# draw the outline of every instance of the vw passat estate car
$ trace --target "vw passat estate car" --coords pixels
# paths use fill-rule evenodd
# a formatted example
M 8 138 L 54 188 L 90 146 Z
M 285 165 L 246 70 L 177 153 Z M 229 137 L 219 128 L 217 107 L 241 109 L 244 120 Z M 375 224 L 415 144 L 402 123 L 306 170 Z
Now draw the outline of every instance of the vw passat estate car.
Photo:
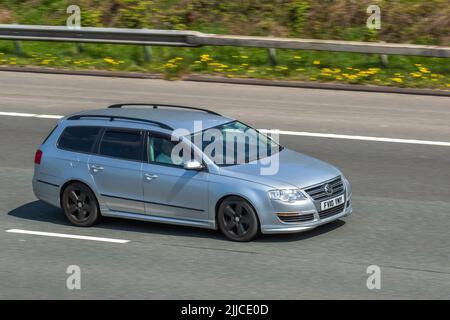
M 274 137 L 265 135 L 241 122 L 204 109 L 179 106 L 161 105 L 120 104 L 104 109 L 85 111 L 64 117 L 36 151 L 33 189 L 36 196 L 43 201 L 62 208 L 69 221 L 76 226 L 85 227 L 92 226 L 103 217 L 116 217 L 214 229 L 220 229 L 227 238 L 236 241 L 250 241 L 260 233 L 290 233 L 308 230 L 346 216 L 352 212 L 350 183 L 338 169 L 331 165 L 303 154 L 287 149 L 276 142 Z

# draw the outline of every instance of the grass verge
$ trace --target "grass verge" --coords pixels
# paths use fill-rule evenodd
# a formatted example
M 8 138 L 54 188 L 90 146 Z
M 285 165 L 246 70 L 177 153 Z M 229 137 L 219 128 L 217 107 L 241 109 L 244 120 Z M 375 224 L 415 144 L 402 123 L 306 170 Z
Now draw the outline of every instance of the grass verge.
M 85 44 L 79 45 L 68 43 L 23 42 L 18 53 L 12 41 L 0 41 L 0 66 L 39 66 L 53 68 L 144 72 L 149 73 L 161 73 L 168 79 L 176 79 L 191 73 L 222 76 L 232 78 L 256 78 L 261 79 L 313 81 L 379 85 L 400 87 L 441 89 L 450 90 L 450 64 L 448 58 L 432 58 L 405 56 L 389 56 L 389 62 L 387 66 L 382 65 L 379 55 L 293 50 L 277 50 L 277 65 L 271 65 L 267 50 L 255 48 L 215 47 L 190 48 L 152 47 L 146 56 L 143 46 L 135 46 L 99 44 Z

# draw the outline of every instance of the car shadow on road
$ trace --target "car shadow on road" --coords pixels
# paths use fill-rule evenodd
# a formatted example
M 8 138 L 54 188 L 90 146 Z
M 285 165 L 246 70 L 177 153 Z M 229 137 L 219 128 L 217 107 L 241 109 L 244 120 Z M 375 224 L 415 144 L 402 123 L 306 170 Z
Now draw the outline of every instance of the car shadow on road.
M 305 240 L 311 238 L 317 237 L 323 234 L 331 232 L 345 225 L 345 221 L 341 220 L 336 220 L 311 230 L 298 233 L 280 234 L 268 234 L 262 235 L 254 241 L 263 242 L 288 242 Z
M 70 225 L 61 209 L 49 205 L 41 201 L 37 200 L 23 205 L 12 210 L 8 212 L 8 215 L 13 216 L 19 218 L 30 220 L 50 223 L 60 225 Z
M 123 231 L 139 233 L 143 234 L 147 233 L 167 235 L 195 237 L 222 240 L 224 239 L 221 234 L 213 230 L 157 223 L 142 221 L 116 218 L 104 217 L 100 223 L 91 229 L 99 229 Z M 8 215 L 23 219 L 53 224 L 57 225 L 74 227 L 67 219 L 62 209 L 49 205 L 44 202 L 38 200 L 23 205 L 8 212 Z
M 133 232 L 138 233 L 149 233 L 166 235 L 196 237 L 227 241 L 223 235 L 217 231 L 207 229 L 150 222 L 107 217 L 103 218 L 102 222 L 93 228 Z M 62 210 L 38 200 L 23 205 L 12 210 L 7 214 L 18 218 L 49 223 L 65 226 L 72 226 L 66 218 Z M 342 226 L 346 223 L 340 219 L 312 230 L 300 233 L 271 235 L 262 235 L 255 240 L 255 242 L 280 242 L 299 241 L 318 236 L 322 234 L 330 232 Z

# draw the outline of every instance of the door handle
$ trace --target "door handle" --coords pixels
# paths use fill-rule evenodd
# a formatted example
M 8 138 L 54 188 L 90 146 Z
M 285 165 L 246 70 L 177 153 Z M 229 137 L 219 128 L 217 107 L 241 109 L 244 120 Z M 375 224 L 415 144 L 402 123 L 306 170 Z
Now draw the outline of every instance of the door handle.
M 104 170 L 104 167 L 97 165 L 91 165 L 91 170 L 95 173 L 97 173 Z
M 158 178 L 158 175 L 153 174 L 149 173 L 145 173 L 147 174 L 144 174 L 145 179 L 149 181 L 153 180 Z

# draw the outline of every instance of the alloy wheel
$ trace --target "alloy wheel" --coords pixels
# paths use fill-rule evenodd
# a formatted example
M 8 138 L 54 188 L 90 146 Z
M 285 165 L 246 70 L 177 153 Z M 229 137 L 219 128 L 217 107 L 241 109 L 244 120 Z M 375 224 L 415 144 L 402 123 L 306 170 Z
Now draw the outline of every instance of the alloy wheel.
M 219 207 L 218 214 L 218 219 L 219 227 L 227 238 L 234 241 L 249 241 L 256 237 L 259 232 L 259 222 L 257 218 L 256 213 L 251 205 L 243 199 L 238 197 L 231 197 L 224 200 Z
M 86 185 L 79 183 L 73 183 L 66 188 L 63 194 L 63 198 L 62 200 L 65 213 L 70 222 L 78 226 L 91 226 L 98 220 L 100 216 L 97 201 L 92 191 Z

